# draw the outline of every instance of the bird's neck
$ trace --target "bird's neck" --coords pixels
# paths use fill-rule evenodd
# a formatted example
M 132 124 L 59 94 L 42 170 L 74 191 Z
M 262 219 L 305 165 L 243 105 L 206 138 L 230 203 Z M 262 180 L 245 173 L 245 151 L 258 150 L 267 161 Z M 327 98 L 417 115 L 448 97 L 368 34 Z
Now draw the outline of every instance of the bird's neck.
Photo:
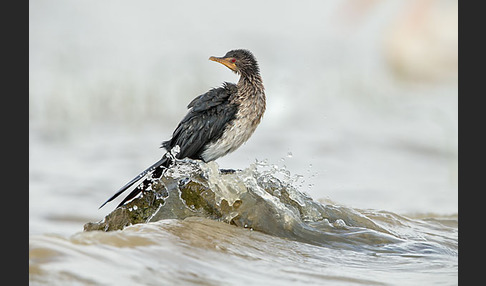
M 242 76 L 237 84 L 238 92 L 235 101 L 239 106 L 237 117 L 248 123 L 248 137 L 252 134 L 256 127 L 259 123 L 266 109 L 266 99 L 264 91 L 264 88 L 260 74 L 255 74 L 250 77 L 246 76 Z
M 243 96 L 243 95 L 248 96 L 262 94 L 264 94 L 264 88 L 260 74 L 254 74 L 252 75 L 242 75 L 239 80 L 237 84 L 237 87 L 240 95 Z

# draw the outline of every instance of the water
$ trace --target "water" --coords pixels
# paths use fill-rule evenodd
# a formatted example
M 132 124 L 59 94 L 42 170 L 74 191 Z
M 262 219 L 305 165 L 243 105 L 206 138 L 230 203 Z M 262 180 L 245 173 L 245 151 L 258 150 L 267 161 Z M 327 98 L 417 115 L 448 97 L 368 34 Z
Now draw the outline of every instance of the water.
M 400 285 L 435 284 L 450 285 L 457 284 L 457 257 L 452 249 L 440 253 L 425 242 L 423 246 L 416 242 L 411 242 L 408 250 L 386 253 L 367 252 L 331 247 L 321 247 L 268 235 L 255 231 L 201 218 L 191 218 L 182 221 L 169 220 L 129 227 L 122 231 L 109 233 L 99 232 L 78 233 L 68 237 L 53 235 L 33 236 L 30 240 L 30 258 L 29 271 L 32 284 L 59 285 L 71 284 L 124 285 L 136 284 L 151 285 L 301 285 L 305 284 L 318 285 L 326 284 L 339 285 Z M 407 227 L 429 225 L 435 228 L 434 235 L 451 235 L 451 229 L 437 220 L 428 222 L 423 221 L 409 222 Z
M 388 211 L 364 210 L 317 202 L 294 187 L 288 173 L 262 162 L 257 162 L 235 174 L 219 175 L 217 163 L 189 162 L 174 166 L 166 175 L 170 180 L 164 182 L 170 186 L 164 202 L 146 223 L 131 225 L 120 231 L 105 232 L 101 231 L 80 232 L 67 236 L 55 234 L 30 236 L 29 266 L 30 280 L 33 284 L 83 284 L 204 285 L 256 285 L 309 284 L 414 285 L 425 282 L 451 285 L 456 283 L 458 249 L 457 216 L 417 218 L 401 216 Z M 207 190 L 204 196 L 214 206 L 221 206 L 219 218 L 202 213 L 179 194 L 183 184 L 169 184 L 172 179 L 202 182 Z M 223 201 L 229 207 L 239 205 L 233 210 L 223 207 Z M 283 175 L 283 180 L 277 179 L 277 175 Z
M 135 284 L 152 285 L 281 285 L 289 284 L 374 285 L 415 285 L 419 283 L 457 285 L 458 250 L 458 214 L 443 215 L 439 214 L 401 215 L 385 210 L 354 208 L 323 199 L 317 201 L 293 186 L 304 185 L 301 177 L 293 174 L 282 165 L 259 161 L 251 164 L 237 178 L 214 176 L 218 165 L 214 162 L 206 168 L 211 169 L 213 189 L 222 189 L 220 198 L 232 202 L 236 201 L 243 180 L 249 187 L 257 183 L 274 187 L 273 196 L 265 195 L 260 188 L 258 195 L 265 203 L 250 208 L 258 217 L 257 223 L 237 227 L 226 222 L 191 216 L 182 220 L 170 219 L 130 226 L 121 231 L 109 232 L 81 232 L 82 225 L 89 221 L 98 221 L 115 206 L 115 202 L 100 210 L 96 209 L 107 197 L 105 193 L 97 194 L 93 190 L 106 188 L 102 178 L 97 181 L 85 180 L 88 172 L 61 176 L 58 187 L 51 187 L 43 192 L 49 199 L 44 211 L 38 204 L 30 208 L 29 270 L 31 285 L 90 285 Z M 118 162 L 105 163 L 81 147 L 76 151 L 88 158 L 84 163 L 71 154 L 68 158 L 75 160 L 80 169 L 92 167 L 110 170 L 123 165 Z M 305 210 L 305 214 L 297 215 L 295 209 L 278 204 L 272 198 L 281 197 L 285 191 L 290 191 L 288 197 Z M 36 192 L 31 192 L 31 203 L 44 201 L 36 198 Z M 282 186 L 271 178 L 277 178 L 286 183 Z M 89 146 L 97 146 L 96 140 Z M 115 156 L 113 150 L 107 156 Z M 93 147 L 91 152 L 99 152 Z M 294 218 L 289 221 L 286 215 Z
M 75 1 L 29 1 L 29 280 L 32 285 L 349 285 L 457 285 L 458 262 L 457 111 L 457 1 L 420 1 L 414 4 L 408 1 L 365 2 L 357 6 L 340 1 L 304 2 L 246 1 L 247 5 L 232 7 L 225 1 L 214 1 L 213 5 L 193 0 L 183 4 L 150 0 L 138 5 L 130 1 L 93 1 L 81 5 Z M 126 182 L 163 155 L 158 144 L 168 139 L 192 98 L 224 81 L 237 82 L 236 75 L 206 59 L 239 47 L 251 49 L 259 61 L 267 96 L 267 112 L 252 138 L 236 152 L 216 161 L 220 168 L 244 169 L 251 178 L 267 178 L 269 174 L 294 187 L 289 197 L 301 206 L 311 202 L 322 206 L 327 220 L 315 213 L 296 217 L 297 225 L 282 233 L 285 223 L 274 222 L 279 231 L 232 225 L 222 221 L 198 217 L 165 220 L 135 225 L 113 232 L 82 232 L 84 223 L 100 221 L 120 200 L 98 209 L 101 204 Z M 276 188 L 271 196 L 280 197 L 284 190 Z M 261 206 L 269 211 L 276 206 L 269 203 Z M 239 13 L 226 13 L 237 8 Z

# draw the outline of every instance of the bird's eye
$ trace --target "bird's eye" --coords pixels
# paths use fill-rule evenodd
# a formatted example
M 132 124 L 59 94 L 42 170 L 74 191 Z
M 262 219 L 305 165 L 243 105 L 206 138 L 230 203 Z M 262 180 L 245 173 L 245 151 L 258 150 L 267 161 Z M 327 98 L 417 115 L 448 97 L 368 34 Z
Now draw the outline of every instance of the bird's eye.
M 234 59 L 233 57 L 231 60 L 232 63 L 235 63 L 236 61 L 235 57 Z

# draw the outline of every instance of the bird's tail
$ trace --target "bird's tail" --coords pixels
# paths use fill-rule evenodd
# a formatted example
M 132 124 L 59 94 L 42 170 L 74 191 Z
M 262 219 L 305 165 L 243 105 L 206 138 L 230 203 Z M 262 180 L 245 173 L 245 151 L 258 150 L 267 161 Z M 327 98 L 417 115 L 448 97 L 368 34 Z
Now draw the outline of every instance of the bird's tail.
M 122 187 L 111 197 L 98 208 L 102 208 L 104 205 L 113 200 L 128 189 L 133 185 L 150 174 L 152 174 L 152 178 L 159 178 L 162 174 L 165 169 L 167 169 L 171 162 L 171 158 L 164 156 L 161 159 L 152 165 L 135 177 Z M 141 192 L 148 186 L 151 181 L 147 178 L 140 184 L 126 197 L 123 200 L 117 207 L 118 208 L 126 202 L 133 198 Z

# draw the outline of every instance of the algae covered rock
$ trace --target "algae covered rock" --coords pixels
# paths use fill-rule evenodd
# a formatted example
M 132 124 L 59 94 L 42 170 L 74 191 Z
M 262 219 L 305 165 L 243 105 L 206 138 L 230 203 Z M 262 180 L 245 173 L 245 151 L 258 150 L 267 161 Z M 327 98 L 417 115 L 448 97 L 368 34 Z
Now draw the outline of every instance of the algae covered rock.
M 213 162 L 207 164 L 199 161 L 185 160 L 176 164 L 168 170 L 152 187 L 133 200 L 109 213 L 102 221 L 95 223 L 91 222 L 84 225 L 84 231 L 98 230 L 109 231 L 122 229 L 127 226 L 139 223 L 144 223 L 167 219 L 181 219 L 196 216 L 222 221 L 238 226 L 277 232 L 275 228 L 291 228 L 291 222 L 298 218 L 304 212 L 298 202 L 291 199 L 287 186 L 275 177 L 258 173 L 255 168 L 250 168 L 240 171 L 220 171 L 217 164 Z M 293 212 L 286 212 L 289 207 Z M 281 219 L 285 223 L 278 223 Z
M 364 240 L 373 244 L 384 244 L 398 241 L 389 231 L 374 223 L 371 219 L 359 212 L 350 208 L 321 204 L 293 186 L 294 181 L 286 172 L 265 164 L 256 163 L 243 170 L 231 172 L 221 172 L 215 162 L 205 163 L 200 161 L 182 160 L 167 170 L 161 178 L 147 190 L 128 203 L 116 209 L 99 222 L 84 224 L 84 231 L 100 230 L 104 231 L 121 230 L 129 225 L 153 222 L 166 219 L 183 219 L 191 217 L 202 217 L 278 236 L 319 245 L 337 243 L 350 245 L 345 240 L 360 242 Z M 340 234 L 343 230 L 349 233 L 344 239 Z
M 110 213 L 100 222 L 89 222 L 84 225 L 84 231 L 101 230 L 105 231 L 120 230 L 127 226 L 135 224 L 173 218 L 182 219 L 195 216 L 203 217 L 218 220 L 224 220 L 226 214 L 234 212 L 234 209 L 238 207 L 238 202 L 229 205 L 227 200 L 223 199 L 217 200 L 215 193 L 209 186 L 210 185 L 207 178 L 207 173 L 200 168 L 200 163 L 193 161 L 185 161 L 177 164 L 170 169 L 152 186 L 150 190 L 144 192 L 139 196 L 124 205 L 117 208 Z M 219 173 L 222 175 L 231 173 L 226 171 Z
M 140 197 L 135 199 L 111 212 L 101 221 L 96 223 L 92 222 L 86 223 L 84 226 L 84 231 L 101 230 L 105 231 L 120 230 L 129 225 L 146 222 L 153 214 L 157 210 L 158 206 L 163 204 L 164 200 L 156 197 L 156 194 L 152 192 L 146 192 Z
M 194 216 L 207 218 L 282 236 L 288 236 L 288 231 L 293 229 L 303 220 L 319 221 L 326 218 L 324 209 L 321 205 L 297 190 L 290 185 L 275 177 L 273 172 L 258 172 L 256 164 L 244 170 L 229 172 L 221 172 L 215 162 L 207 163 L 190 160 L 182 160 L 170 168 L 164 174 L 150 189 L 128 203 L 114 210 L 101 221 L 96 223 L 87 223 L 84 227 L 84 231 L 98 230 L 109 231 L 122 229 L 127 226 L 139 223 L 144 223 L 167 219 L 183 219 Z

